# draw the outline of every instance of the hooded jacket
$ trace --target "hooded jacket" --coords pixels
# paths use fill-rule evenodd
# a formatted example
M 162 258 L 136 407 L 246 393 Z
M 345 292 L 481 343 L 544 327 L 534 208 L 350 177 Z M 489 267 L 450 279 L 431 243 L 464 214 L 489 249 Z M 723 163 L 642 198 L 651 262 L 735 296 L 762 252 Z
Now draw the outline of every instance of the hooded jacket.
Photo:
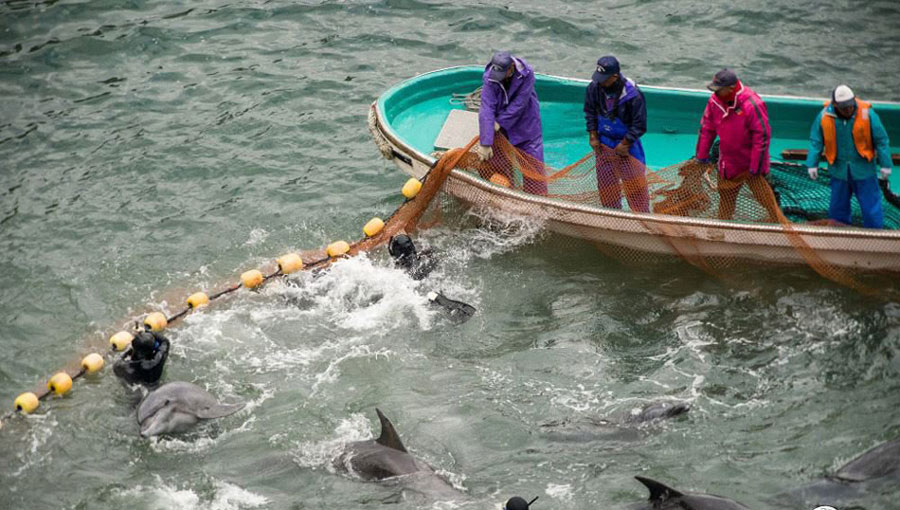
M 490 63 L 486 66 L 483 76 L 483 86 L 481 94 L 481 108 L 479 114 L 479 125 L 480 145 L 493 146 L 494 134 L 494 121 L 498 123 L 505 132 L 511 144 L 515 146 L 528 142 L 542 141 L 542 131 L 539 104 L 535 88 L 535 78 L 533 70 L 524 59 L 513 57 L 514 71 L 506 89 L 501 82 L 490 79 L 491 69 Z
M 718 98 L 716 94 L 712 94 L 703 113 L 695 154 L 698 159 L 708 159 L 713 142 L 717 136 L 720 140 L 720 153 L 718 168 L 720 177 L 731 179 L 749 171 L 752 175 L 768 175 L 770 166 L 769 149 L 771 133 L 766 105 L 754 91 L 738 82 L 738 87 L 733 104 L 729 105 Z

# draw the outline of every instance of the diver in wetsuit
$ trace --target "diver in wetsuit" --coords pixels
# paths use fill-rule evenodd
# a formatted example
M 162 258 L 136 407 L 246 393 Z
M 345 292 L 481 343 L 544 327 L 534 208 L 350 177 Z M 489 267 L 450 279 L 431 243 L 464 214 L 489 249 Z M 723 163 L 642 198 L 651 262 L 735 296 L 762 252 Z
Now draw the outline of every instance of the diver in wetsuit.
M 503 510 L 529 510 L 530 506 L 539 498 L 537 497 L 533 498 L 529 503 L 525 499 L 518 496 L 514 496 L 507 501 L 503 507 Z
M 388 249 L 390 254 L 394 259 L 397 266 L 403 269 L 415 280 L 421 280 L 428 276 L 437 265 L 437 261 L 434 257 L 432 249 L 428 248 L 418 252 L 414 244 L 409 236 L 405 234 L 398 234 L 390 238 Z
M 148 331 L 142 331 L 135 336 L 131 343 L 131 347 L 116 361 L 113 367 L 114 373 L 124 382 L 128 384 L 140 384 L 148 386 L 155 386 L 161 377 L 165 362 L 168 356 L 170 343 L 168 339 L 156 333 Z
M 415 280 L 421 280 L 428 276 L 437 265 L 437 261 L 432 250 L 427 248 L 419 252 L 409 236 L 405 234 L 398 234 L 390 238 L 388 246 L 389 252 L 398 267 L 403 269 Z M 468 320 L 477 311 L 474 307 L 466 303 L 451 299 L 439 292 L 432 291 L 427 294 L 428 299 L 434 304 L 442 307 L 454 319 L 460 322 Z

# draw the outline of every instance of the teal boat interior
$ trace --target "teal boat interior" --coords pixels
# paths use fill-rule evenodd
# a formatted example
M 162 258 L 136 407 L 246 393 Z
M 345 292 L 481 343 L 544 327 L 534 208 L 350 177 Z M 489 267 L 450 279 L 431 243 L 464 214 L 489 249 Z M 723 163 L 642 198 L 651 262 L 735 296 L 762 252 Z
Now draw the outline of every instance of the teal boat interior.
M 434 142 L 451 110 L 466 108 L 461 104 L 453 104 L 450 100 L 454 94 L 469 94 L 481 85 L 482 66 L 460 66 L 426 73 L 401 82 L 384 93 L 376 103 L 389 131 L 403 144 L 425 155 L 434 152 Z M 697 136 L 700 117 L 710 95 L 708 91 L 641 86 L 648 106 L 648 131 L 642 138 L 648 166 L 655 171 L 692 158 Z M 590 151 L 584 125 L 583 100 L 587 81 L 537 74 L 536 89 L 540 101 L 544 138 L 545 163 L 558 169 L 576 161 Z M 770 152 L 773 162 L 782 161 L 781 152 L 786 149 L 807 149 L 811 124 L 822 107 L 824 99 L 763 95 L 768 108 L 772 133 Z M 888 132 L 892 145 L 892 155 L 900 150 L 900 103 L 872 101 Z M 792 187 L 806 188 L 814 186 L 801 167 L 791 172 L 782 172 L 779 176 L 788 189 Z M 885 228 L 900 229 L 900 210 L 885 206 Z M 806 208 L 827 209 L 828 187 L 822 186 L 815 204 L 804 204 Z M 892 173 L 890 187 L 895 193 L 900 191 L 900 171 Z M 776 166 L 772 176 L 779 174 Z
M 385 92 L 378 100 L 378 106 L 391 129 L 404 143 L 427 155 L 434 150 L 433 144 L 450 110 L 465 107 L 449 102 L 452 94 L 470 93 L 480 86 L 483 68 L 475 66 L 449 68 L 424 74 L 402 82 Z M 701 115 L 709 96 L 707 91 L 663 88 L 641 85 L 648 106 L 648 130 L 642 139 L 649 168 L 657 169 L 683 161 L 693 155 Z M 541 107 L 546 163 L 558 169 L 576 160 L 590 151 L 585 130 L 582 109 L 586 81 L 538 74 L 535 84 Z M 770 153 L 776 161 L 784 149 L 806 149 L 811 124 L 823 104 L 823 99 L 763 95 L 769 111 L 772 134 Z M 892 143 L 892 154 L 900 150 L 900 103 L 872 102 L 886 127 Z

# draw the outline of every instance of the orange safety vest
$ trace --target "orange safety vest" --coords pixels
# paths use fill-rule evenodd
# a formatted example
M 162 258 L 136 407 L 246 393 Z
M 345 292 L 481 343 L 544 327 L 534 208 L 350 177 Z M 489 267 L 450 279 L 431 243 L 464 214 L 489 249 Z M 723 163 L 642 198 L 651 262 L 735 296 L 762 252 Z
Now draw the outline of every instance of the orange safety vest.
M 873 161 L 875 156 L 874 146 L 872 139 L 870 118 L 869 111 L 871 104 L 856 98 L 857 111 L 852 130 L 853 139 L 858 153 L 868 161 Z M 836 130 L 833 116 L 823 113 L 821 120 L 821 125 L 824 141 L 824 152 L 826 160 L 832 165 L 835 161 L 837 153 Z M 832 103 L 828 100 L 825 104 L 826 109 Z

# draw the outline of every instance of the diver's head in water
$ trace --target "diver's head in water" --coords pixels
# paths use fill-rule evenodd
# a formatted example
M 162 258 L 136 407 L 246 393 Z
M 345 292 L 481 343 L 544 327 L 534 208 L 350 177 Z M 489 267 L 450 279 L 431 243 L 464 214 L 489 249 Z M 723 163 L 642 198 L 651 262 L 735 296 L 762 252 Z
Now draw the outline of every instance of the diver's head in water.
M 146 331 L 142 331 L 136 335 L 131 344 L 133 352 L 133 358 L 140 359 L 151 359 L 155 354 L 157 341 L 155 336 L 153 333 Z
M 417 260 L 417 254 L 415 246 L 409 236 L 405 234 L 399 234 L 391 237 L 388 248 L 390 255 L 400 264 L 405 267 L 411 266 Z
M 517 496 L 514 496 L 507 501 L 502 510 L 528 510 L 531 504 L 539 498 L 536 497 L 529 502 L 522 498 Z

